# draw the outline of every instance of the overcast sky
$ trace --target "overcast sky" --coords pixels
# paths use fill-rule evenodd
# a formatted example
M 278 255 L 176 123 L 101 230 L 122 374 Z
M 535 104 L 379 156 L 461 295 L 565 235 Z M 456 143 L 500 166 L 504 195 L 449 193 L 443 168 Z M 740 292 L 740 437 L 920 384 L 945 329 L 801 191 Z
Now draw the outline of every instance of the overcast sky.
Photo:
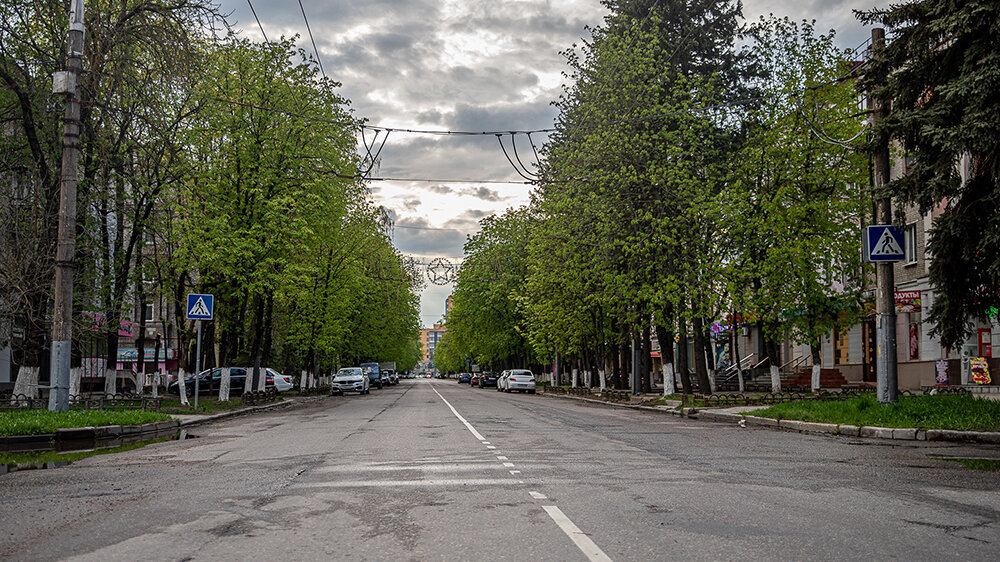
M 584 26 L 598 26 L 607 12 L 598 0 L 353 0 L 301 0 L 326 73 L 339 82 L 356 115 L 383 127 L 429 130 L 478 131 L 545 129 L 551 127 L 556 113 L 550 103 L 560 95 L 566 59 L 559 53 L 589 35 Z M 477 232 L 480 218 L 527 203 L 529 190 L 507 161 L 494 136 L 449 136 L 391 133 L 372 176 L 394 180 L 372 182 L 374 198 L 395 216 L 394 242 L 400 251 L 426 262 L 439 257 L 459 262 L 466 235 Z M 818 30 L 836 29 L 840 45 L 853 49 L 871 34 L 857 22 L 851 10 L 888 5 L 887 0 L 744 0 L 744 14 L 749 21 L 770 13 L 795 19 L 816 19 Z M 262 41 L 262 34 L 250 9 L 251 3 L 269 39 L 300 34 L 299 47 L 314 51 L 298 3 L 286 0 L 223 0 L 222 11 L 232 13 L 228 21 L 246 37 Z M 422 296 L 421 324 L 428 327 L 444 315 L 444 301 L 452 287 L 428 284 Z M 531 154 L 530 146 L 520 145 L 519 155 Z

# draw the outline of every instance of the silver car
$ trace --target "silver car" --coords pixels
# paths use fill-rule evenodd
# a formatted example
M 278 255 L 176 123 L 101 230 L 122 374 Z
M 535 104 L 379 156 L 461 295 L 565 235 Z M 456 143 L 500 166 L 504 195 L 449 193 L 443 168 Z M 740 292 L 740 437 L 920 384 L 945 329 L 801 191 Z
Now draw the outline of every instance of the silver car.
M 341 368 L 333 378 L 331 382 L 331 395 L 342 395 L 346 392 L 357 392 L 360 394 L 369 394 L 370 390 L 370 385 L 369 378 L 359 367 Z

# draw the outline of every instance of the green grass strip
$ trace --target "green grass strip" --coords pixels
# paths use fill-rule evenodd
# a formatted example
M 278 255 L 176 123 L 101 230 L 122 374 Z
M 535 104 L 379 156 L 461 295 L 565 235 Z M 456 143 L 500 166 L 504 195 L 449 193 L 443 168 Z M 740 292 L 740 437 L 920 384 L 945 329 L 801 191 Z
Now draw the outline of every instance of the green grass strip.
M 965 431 L 1000 431 L 1000 402 L 965 395 L 903 396 L 894 404 L 880 404 L 874 395 L 865 395 L 841 401 L 802 401 L 785 403 L 748 413 L 755 416 L 812 422 L 896 428 L 941 429 Z
M 138 410 L 73 410 L 65 412 L 54 412 L 46 410 L 15 410 L 0 413 L 0 436 L 31 435 L 54 433 L 57 429 L 93 426 L 122 425 L 137 425 L 171 419 L 169 414 Z

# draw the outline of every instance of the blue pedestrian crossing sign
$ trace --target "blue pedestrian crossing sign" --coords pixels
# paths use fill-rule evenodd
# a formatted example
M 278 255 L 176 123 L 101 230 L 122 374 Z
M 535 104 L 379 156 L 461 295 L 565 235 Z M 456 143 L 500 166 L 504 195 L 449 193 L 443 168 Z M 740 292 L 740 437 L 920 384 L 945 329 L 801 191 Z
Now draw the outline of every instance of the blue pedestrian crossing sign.
M 187 312 L 186 317 L 190 320 L 212 320 L 214 309 L 214 295 L 208 294 L 188 294 L 187 299 Z
M 905 261 L 905 241 L 903 233 L 900 228 L 890 225 L 874 225 L 866 227 L 863 232 L 864 254 L 865 261 L 872 262 L 892 262 Z

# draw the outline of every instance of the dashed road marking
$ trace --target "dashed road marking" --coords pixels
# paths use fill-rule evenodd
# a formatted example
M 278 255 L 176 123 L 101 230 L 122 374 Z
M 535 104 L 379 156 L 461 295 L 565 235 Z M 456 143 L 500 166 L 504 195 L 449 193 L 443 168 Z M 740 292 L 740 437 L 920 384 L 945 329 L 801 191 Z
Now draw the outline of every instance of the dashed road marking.
M 515 465 L 514 463 L 506 462 L 505 462 L 502 464 L 506 467 L 514 467 Z
M 529 495 L 534 499 L 541 500 L 548 499 L 547 496 L 539 492 L 535 491 L 529 491 Z
M 542 506 L 552 519 L 577 546 L 588 559 L 592 562 L 611 562 L 610 558 L 584 533 L 556 506 Z
M 512 475 L 516 475 L 521 473 L 521 471 L 519 470 L 511 470 L 508 472 Z
M 506 461 L 508 460 L 508 457 L 504 456 L 497 456 L 497 460 Z

